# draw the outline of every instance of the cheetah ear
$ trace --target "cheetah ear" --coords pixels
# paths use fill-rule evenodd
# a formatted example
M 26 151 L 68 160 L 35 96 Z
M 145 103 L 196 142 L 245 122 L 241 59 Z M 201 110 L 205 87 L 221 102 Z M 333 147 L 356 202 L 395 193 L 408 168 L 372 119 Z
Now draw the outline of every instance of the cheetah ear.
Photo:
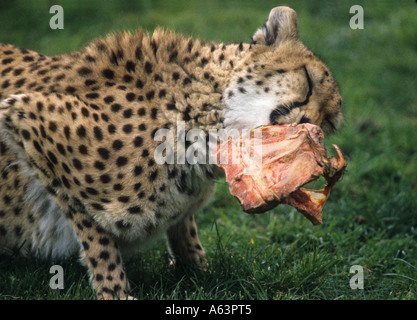
M 288 7 L 280 6 L 272 9 L 266 21 L 262 27 L 257 30 L 252 38 L 252 43 L 257 44 L 271 45 L 278 46 L 282 42 L 289 40 L 293 40 L 297 39 L 298 31 L 298 20 L 296 12 L 292 9 Z

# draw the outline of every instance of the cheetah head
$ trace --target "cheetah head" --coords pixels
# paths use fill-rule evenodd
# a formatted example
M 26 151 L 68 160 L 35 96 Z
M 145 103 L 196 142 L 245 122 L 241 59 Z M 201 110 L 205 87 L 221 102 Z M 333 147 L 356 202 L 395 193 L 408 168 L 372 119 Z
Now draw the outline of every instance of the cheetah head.
M 224 93 L 226 108 L 224 124 L 226 129 L 241 132 L 261 125 L 291 123 L 310 123 L 320 126 L 326 133 L 330 133 L 339 127 L 342 122 L 342 101 L 337 84 L 325 64 L 320 60 L 298 40 L 298 19 L 295 11 L 287 7 L 277 7 L 272 10 L 263 26 L 257 30 L 252 38 L 252 47 L 251 52 L 238 67 Z

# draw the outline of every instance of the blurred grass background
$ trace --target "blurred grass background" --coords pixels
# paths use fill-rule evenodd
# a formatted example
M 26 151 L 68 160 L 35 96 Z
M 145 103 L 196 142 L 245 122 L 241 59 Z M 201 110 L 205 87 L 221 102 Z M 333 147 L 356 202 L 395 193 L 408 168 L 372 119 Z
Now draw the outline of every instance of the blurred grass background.
M 213 41 L 248 41 L 257 28 L 261 26 L 272 8 L 279 5 L 288 5 L 296 10 L 299 17 L 300 39 L 327 63 L 340 85 L 345 107 L 345 125 L 339 132 L 326 138 L 326 145 L 338 144 L 348 160 L 348 170 L 334 190 L 323 211 L 324 224 L 315 228 L 300 214 L 288 206 L 280 206 L 267 214 L 251 216 L 241 212 L 239 204 L 220 183 L 213 201 L 197 216 L 200 238 L 208 254 L 209 267 L 207 272 L 201 273 L 191 269 L 177 270 L 167 268 L 167 250 L 163 239 L 143 250 L 136 256 L 126 260 L 127 273 L 132 283 L 133 295 L 145 299 L 417 299 L 417 4 L 413 0 L 343 1 L 303 0 L 285 1 L 189 0 L 153 1 L 105 0 L 74 1 L 22 0 L 8 1 L 0 0 L 0 40 L 47 54 L 60 54 L 79 49 L 95 38 L 113 32 L 142 28 L 152 31 L 157 25 L 170 28 L 178 32 Z M 84 269 L 78 265 L 76 257 L 62 264 L 65 272 L 65 290 L 49 289 L 49 269 L 55 262 L 35 262 L 17 257 L 0 257 L 0 299 L 88 299 L 94 297 Z M 351 265 L 361 265 L 365 270 L 364 290 L 352 290 L 349 285 Z M 64 30 L 51 30 L 49 8 L 57 3 L 64 8 Z M 358 4 L 364 8 L 364 30 L 350 30 L 350 6 Z

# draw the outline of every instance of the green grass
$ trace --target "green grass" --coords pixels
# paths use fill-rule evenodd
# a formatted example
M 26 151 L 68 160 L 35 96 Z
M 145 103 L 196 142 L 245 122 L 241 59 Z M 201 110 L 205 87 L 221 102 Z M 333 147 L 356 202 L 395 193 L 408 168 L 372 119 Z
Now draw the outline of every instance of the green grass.
M 241 211 L 238 203 L 228 192 L 226 186 L 219 184 L 214 199 L 197 217 L 200 238 L 207 251 L 209 266 L 206 272 L 168 268 L 165 240 L 160 240 L 125 261 L 128 277 L 132 281 L 133 295 L 142 299 L 417 299 L 417 112 L 417 4 L 413 1 L 323 1 L 299 0 L 290 4 L 299 14 L 300 38 L 328 64 L 340 84 L 345 110 L 345 126 L 336 134 L 326 138 L 326 145 L 338 144 L 348 160 L 348 171 L 332 192 L 323 212 L 324 225 L 314 227 L 300 214 L 288 206 L 281 206 L 263 215 L 247 215 Z M 27 0 L 0 3 L 0 42 L 8 42 L 48 54 L 58 54 L 79 49 L 95 37 L 117 30 L 143 28 L 150 30 L 159 25 L 208 40 L 225 41 L 246 41 L 264 21 L 270 9 L 278 4 L 274 1 L 148 1 L 66 1 Z M 0 257 L 0 299 L 90 299 L 94 297 L 84 269 L 77 262 L 77 257 L 65 262 L 40 262 L 16 257 Z M 49 30 L 49 6 L 61 3 L 65 12 L 65 30 Z M 58 263 L 64 267 L 66 287 L 62 290 L 50 290 L 49 285 L 49 267 Z M 349 29 L 349 7 L 361 3 L 365 13 L 365 30 Z M 349 286 L 351 265 L 361 265 L 365 271 L 364 290 L 352 290 Z M 363 223 L 356 222 L 359 215 L 365 219 Z

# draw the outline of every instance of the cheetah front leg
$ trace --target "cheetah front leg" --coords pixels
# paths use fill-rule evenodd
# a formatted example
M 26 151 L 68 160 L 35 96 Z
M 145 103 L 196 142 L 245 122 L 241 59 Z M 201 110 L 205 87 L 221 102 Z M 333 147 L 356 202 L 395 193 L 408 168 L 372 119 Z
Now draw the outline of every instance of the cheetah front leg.
M 167 237 L 169 248 L 175 262 L 182 262 L 197 265 L 204 268 L 206 261 L 206 257 L 205 252 L 198 237 L 197 228 L 193 214 L 187 216 L 176 224 L 167 230 Z
M 98 299 L 134 299 L 127 294 L 127 279 L 122 265 L 122 261 L 119 249 L 117 243 L 112 235 L 100 227 L 88 214 L 84 213 L 76 212 L 70 209 L 71 213 L 68 215 L 81 243 L 81 260 L 83 264 L 87 266 L 89 272 L 92 285 L 96 292 Z

